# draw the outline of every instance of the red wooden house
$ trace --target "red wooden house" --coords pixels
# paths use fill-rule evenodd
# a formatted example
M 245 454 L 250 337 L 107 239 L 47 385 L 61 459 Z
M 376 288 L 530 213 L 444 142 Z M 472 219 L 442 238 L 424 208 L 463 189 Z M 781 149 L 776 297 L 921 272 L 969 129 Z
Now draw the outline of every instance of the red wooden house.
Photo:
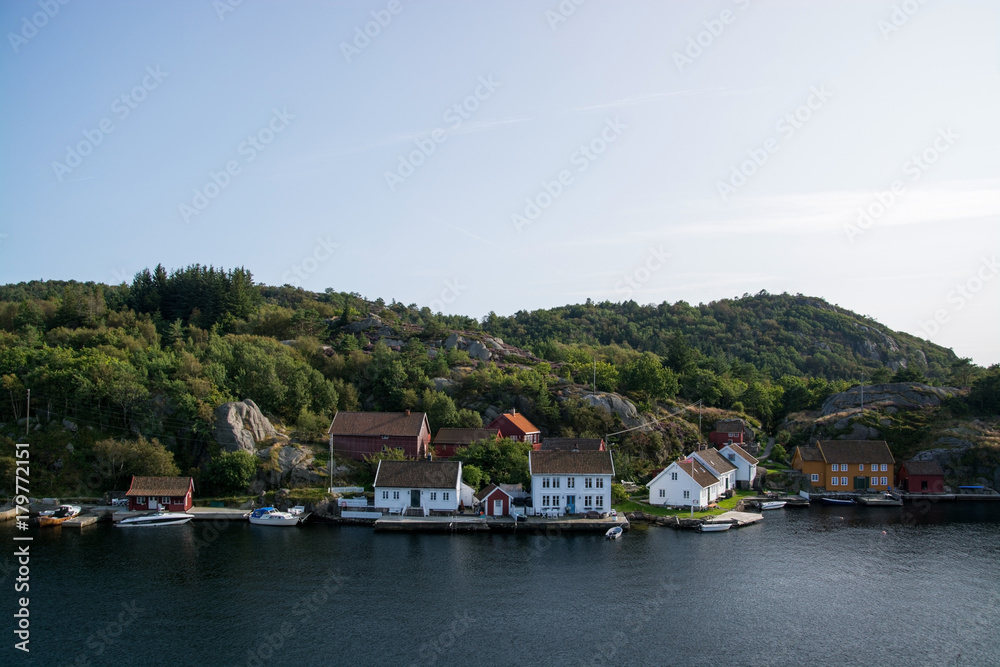
M 407 457 L 421 458 L 430 453 L 431 435 L 426 413 L 412 413 L 407 409 L 405 412 L 390 413 L 370 412 L 338 412 L 334 417 L 328 432 L 332 449 L 336 454 L 357 460 L 363 460 L 364 456 L 398 448 L 403 450 Z
M 490 484 L 475 495 L 482 509 L 487 516 L 508 516 L 513 499 L 510 493 L 496 484 Z
M 522 415 L 516 413 L 516 409 L 511 412 L 502 414 L 492 421 L 487 427 L 491 429 L 498 429 L 504 438 L 510 438 L 517 441 L 529 442 L 535 445 L 534 449 L 538 449 L 537 445 L 541 442 L 540 430 Z
M 718 448 L 728 444 L 734 444 L 742 446 L 745 444 L 745 433 L 743 421 L 740 419 L 733 419 L 729 420 L 720 420 L 716 423 L 715 428 L 709 435 L 710 442 Z
M 501 436 L 498 429 L 471 428 L 441 428 L 433 439 L 433 451 L 435 456 L 439 458 L 449 458 L 454 456 L 458 448 L 467 446 L 476 441 L 487 440 L 499 440 Z
M 153 510 L 164 509 L 171 511 L 183 512 L 189 510 L 193 505 L 193 494 L 194 486 L 192 477 L 141 477 L 133 476 L 130 488 L 126 494 L 130 510 Z
M 550 437 L 545 440 L 541 445 L 539 451 L 606 451 L 606 446 L 603 438 L 572 438 Z
M 935 461 L 923 461 L 911 460 L 903 463 L 898 474 L 898 485 L 904 491 L 912 493 L 944 493 L 944 474 L 941 465 Z

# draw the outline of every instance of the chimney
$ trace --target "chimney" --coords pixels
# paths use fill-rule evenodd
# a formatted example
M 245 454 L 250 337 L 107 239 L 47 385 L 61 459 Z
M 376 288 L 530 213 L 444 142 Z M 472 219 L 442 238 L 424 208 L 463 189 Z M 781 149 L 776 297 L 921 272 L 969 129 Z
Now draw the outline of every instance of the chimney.
M 516 408 L 512 407 L 511 415 L 516 415 Z
M 405 415 L 408 416 L 412 415 L 411 414 L 410 408 L 405 410 Z

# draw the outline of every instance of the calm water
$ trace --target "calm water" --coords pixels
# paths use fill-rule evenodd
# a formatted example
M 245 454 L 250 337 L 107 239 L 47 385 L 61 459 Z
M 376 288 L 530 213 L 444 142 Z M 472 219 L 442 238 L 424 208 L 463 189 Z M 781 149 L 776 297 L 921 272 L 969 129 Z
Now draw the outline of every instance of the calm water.
M 56 529 L 37 532 L 31 549 L 31 657 L 4 646 L 0 664 L 71 665 L 411 665 L 658 664 L 685 665 L 1000 665 L 1000 504 L 951 504 L 937 506 L 904 524 L 902 510 L 827 507 L 769 512 L 762 524 L 715 535 L 661 529 L 634 530 L 617 542 L 586 536 L 376 534 L 369 529 L 310 526 L 289 530 L 236 524 L 216 535 L 206 523 L 147 530 L 99 526 L 84 531 Z M 0 524 L 0 562 L 13 551 L 12 524 Z M 13 579 L 5 576 L 3 607 L 14 612 Z

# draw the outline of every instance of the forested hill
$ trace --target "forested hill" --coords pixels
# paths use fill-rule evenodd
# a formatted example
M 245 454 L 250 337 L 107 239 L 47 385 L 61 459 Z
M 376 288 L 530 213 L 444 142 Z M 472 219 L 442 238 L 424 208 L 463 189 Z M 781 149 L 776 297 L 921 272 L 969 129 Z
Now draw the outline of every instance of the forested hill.
M 784 375 L 820 377 L 830 380 L 858 380 L 863 371 L 868 378 L 880 368 L 895 371 L 902 367 L 914 367 L 930 378 L 948 378 L 958 357 L 952 351 L 905 333 L 894 332 L 875 321 L 811 296 L 763 293 L 693 306 L 681 301 L 674 304 L 646 305 L 602 302 L 517 313 L 511 317 L 486 316 L 482 328 L 512 344 L 530 349 L 544 358 L 552 358 L 554 343 L 575 343 L 595 346 L 618 345 L 659 354 L 677 371 L 686 363 L 684 347 L 690 347 L 696 356 L 711 359 L 714 371 L 725 372 L 730 364 L 748 364 L 774 380 Z

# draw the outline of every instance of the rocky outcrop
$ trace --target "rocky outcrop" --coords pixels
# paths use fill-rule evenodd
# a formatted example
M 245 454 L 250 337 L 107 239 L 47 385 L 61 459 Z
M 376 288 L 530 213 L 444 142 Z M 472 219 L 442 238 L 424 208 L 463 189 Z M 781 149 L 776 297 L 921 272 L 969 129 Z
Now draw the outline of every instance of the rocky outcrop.
M 453 392 L 458 383 L 456 381 L 449 378 L 441 377 L 436 377 L 431 380 L 434 386 L 434 391 L 444 392 L 450 394 Z
M 628 428 L 639 426 L 646 422 L 639 415 L 635 406 L 632 402 L 616 393 L 601 392 L 596 394 L 588 393 L 579 398 L 585 402 L 595 407 L 601 408 L 617 415 Z
M 906 409 L 937 407 L 946 399 L 957 394 L 959 389 L 951 387 L 934 387 L 919 383 L 889 383 L 887 384 L 864 386 L 863 391 L 865 408 L 872 407 Z M 822 416 L 852 410 L 860 407 L 861 401 L 862 387 L 858 386 L 831 396 L 824 402 L 821 411 Z
M 256 452 L 256 443 L 278 435 L 272 424 L 261 412 L 257 405 L 250 398 L 240 402 L 233 402 L 220 405 L 216 410 L 216 421 L 213 431 L 213 438 L 227 451 L 235 451 L 243 449 L 252 453 Z

